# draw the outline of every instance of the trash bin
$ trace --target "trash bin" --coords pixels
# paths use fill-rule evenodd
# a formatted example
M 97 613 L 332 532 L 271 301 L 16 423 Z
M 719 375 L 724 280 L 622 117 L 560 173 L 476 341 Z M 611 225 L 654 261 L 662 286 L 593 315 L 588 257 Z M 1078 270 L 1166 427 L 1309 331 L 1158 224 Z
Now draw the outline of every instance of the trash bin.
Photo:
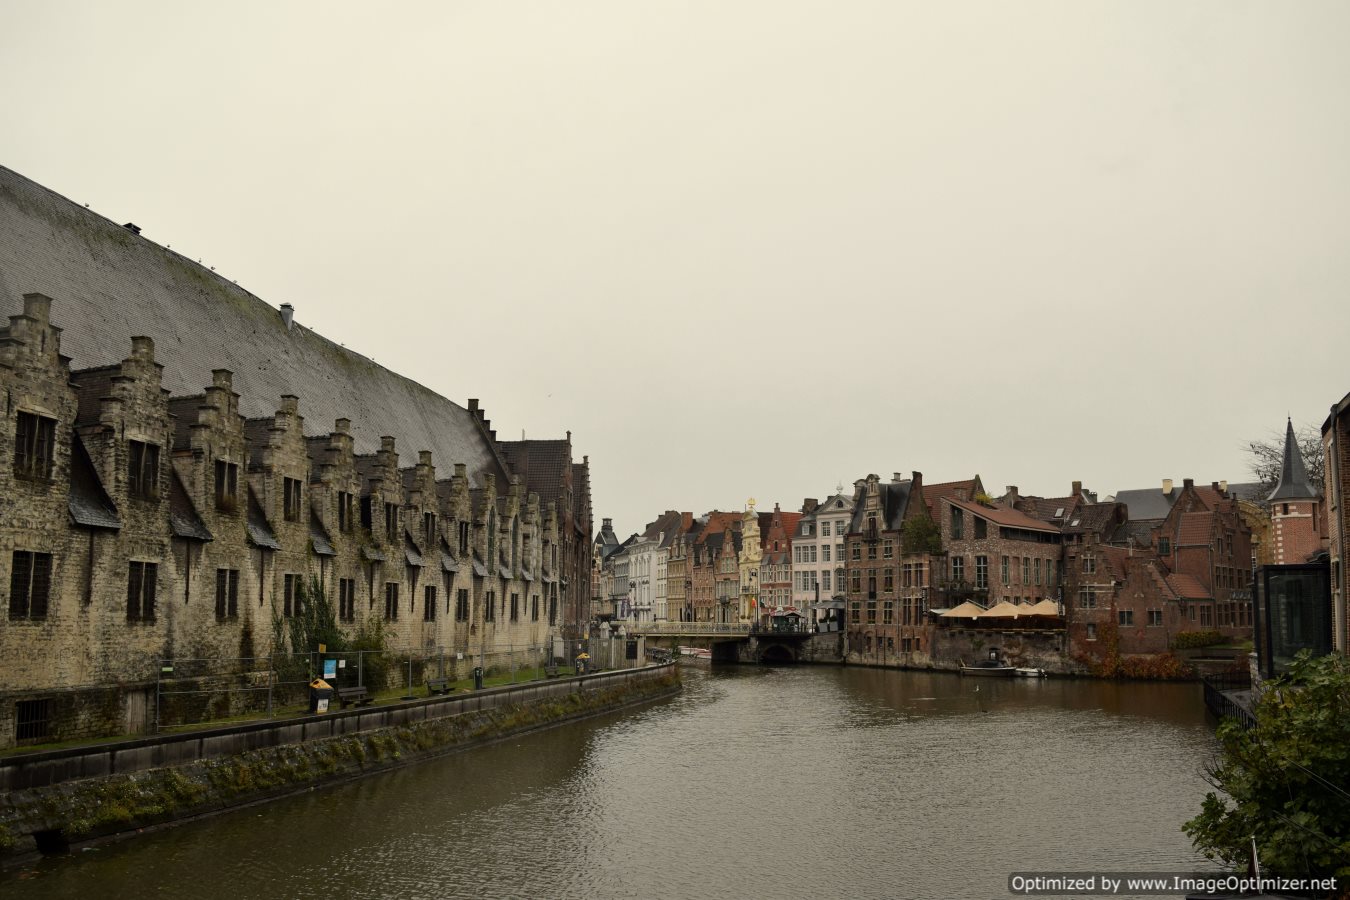
M 333 695 L 333 689 L 328 682 L 320 678 L 316 678 L 309 684 L 309 710 L 310 714 L 327 712 Z
M 477 666 L 473 668 L 474 690 L 483 690 L 484 674 L 484 670 L 482 666 Z

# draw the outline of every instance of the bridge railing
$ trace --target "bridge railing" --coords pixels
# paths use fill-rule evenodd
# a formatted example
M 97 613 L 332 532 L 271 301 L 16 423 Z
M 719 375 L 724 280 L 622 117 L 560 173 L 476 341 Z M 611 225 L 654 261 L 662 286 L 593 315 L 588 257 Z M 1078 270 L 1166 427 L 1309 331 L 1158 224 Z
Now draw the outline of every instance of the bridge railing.
M 662 634 L 690 635 L 707 634 L 749 634 L 752 627 L 749 623 L 672 622 L 645 622 L 643 623 L 628 623 L 624 625 L 629 634 L 657 635 Z

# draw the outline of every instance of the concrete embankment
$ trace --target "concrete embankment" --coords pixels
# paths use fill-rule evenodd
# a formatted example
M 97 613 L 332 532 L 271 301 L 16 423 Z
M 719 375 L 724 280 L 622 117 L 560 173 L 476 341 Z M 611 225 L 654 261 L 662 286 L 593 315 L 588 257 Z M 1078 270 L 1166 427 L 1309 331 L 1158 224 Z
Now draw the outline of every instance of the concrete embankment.
M 0 758 L 0 863 L 14 863 L 37 854 L 252 804 L 398 767 L 412 762 L 672 695 L 680 690 L 678 671 L 672 664 L 490 690 L 481 692 L 280 722 L 255 723 L 190 734 L 167 735 L 112 744 Z

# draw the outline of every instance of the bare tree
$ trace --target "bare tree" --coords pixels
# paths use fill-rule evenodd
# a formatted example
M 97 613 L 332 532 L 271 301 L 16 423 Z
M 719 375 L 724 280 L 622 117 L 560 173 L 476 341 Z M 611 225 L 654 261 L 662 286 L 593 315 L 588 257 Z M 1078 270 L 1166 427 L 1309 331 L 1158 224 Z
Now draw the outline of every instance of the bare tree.
M 1282 469 L 1285 441 L 1285 432 L 1272 430 L 1267 439 L 1249 441 L 1245 447 L 1251 455 L 1250 472 L 1264 487 L 1267 492 L 1273 489 L 1278 480 Z M 1320 427 L 1315 425 L 1304 425 L 1295 428 L 1295 440 L 1302 454 L 1311 488 L 1323 492 L 1324 452 Z

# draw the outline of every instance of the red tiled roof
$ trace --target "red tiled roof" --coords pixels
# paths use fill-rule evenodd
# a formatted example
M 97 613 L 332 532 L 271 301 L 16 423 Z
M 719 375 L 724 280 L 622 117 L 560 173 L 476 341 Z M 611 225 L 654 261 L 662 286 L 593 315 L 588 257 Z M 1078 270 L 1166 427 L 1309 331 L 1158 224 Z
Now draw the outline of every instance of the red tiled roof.
M 1020 511 L 997 503 L 987 506 L 983 504 L 958 500 L 954 497 L 947 497 L 948 501 L 953 504 L 1002 526 L 1060 534 L 1060 528 L 1034 518 Z
M 1213 533 L 1213 512 L 1191 512 L 1182 514 L 1179 525 L 1176 542 L 1177 546 L 1206 546 L 1210 544 Z
M 1182 573 L 1174 573 L 1166 577 L 1167 586 L 1180 598 L 1185 599 L 1211 599 L 1211 594 L 1193 575 Z
M 929 508 L 930 515 L 936 515 L 938 499 L 944 497 L 955 498 L 958 491 L 964 491 L 966 497 L 972 497 L 975 489 L 975 479 L 923 485 L 923 493 L 925 501 Z

